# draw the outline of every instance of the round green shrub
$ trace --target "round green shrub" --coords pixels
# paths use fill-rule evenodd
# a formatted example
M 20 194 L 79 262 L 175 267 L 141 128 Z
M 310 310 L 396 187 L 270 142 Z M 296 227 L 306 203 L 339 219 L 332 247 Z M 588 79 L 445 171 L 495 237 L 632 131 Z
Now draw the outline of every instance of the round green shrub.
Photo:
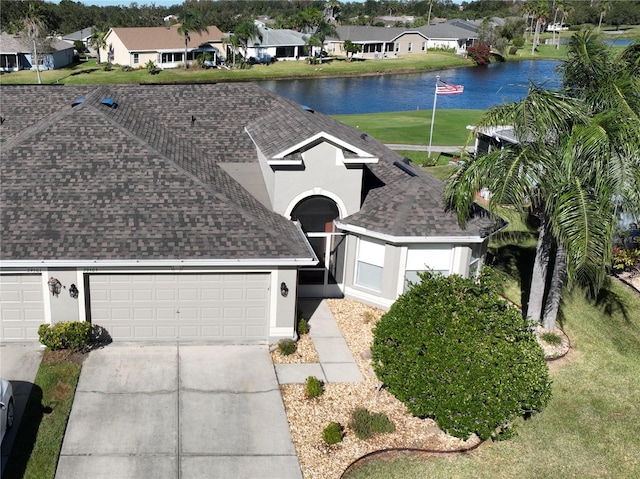
M 336 422 L 330 422 L 323 430 L 322 437 L 324 442 L 329 445 L 338 443 L 342 441 L 344 436 L 343 429 L 342 425 Z
M 278 348 L 281 354 L 285 356 L 288 356 L 292 354 L 297 350 L 297 346 L 295 342 L 291 339 L 286 338 L 282 339 L 278 343 Z
M 558 334 L 551 332 L 545 332 L 541 334 L 541 339 L 546 343 L 550 345 L 556 346 L 560 346 L 562 343 L 562 339 Z
M 41 324 L 38 329 L 39 340 L 44 345 L 51 350 L 59 350 L 63 349 L 80 350 L 89 344 L 91 340 L 91 323 L 84 321 L 75 321 L 73 322 L 62 322 L 56 323 L 52 326 L 48 324 Z
M 322 395 L 324 391 L 323 384 L 319 379 L 313 376 L 306 377 L 305 388 L 305 393 L 308 398 L 314 398 L 318 397 Z
M 376 325 L 372 349 L 373 367 L 378 377 L 414 416 L 433 418 L 441 429 L 464 440 L 474 433 L 483 439 L 498 435 L 513 419 L 541 411 L 551 399 L 551 385 L 543 351 L 537 342 L 529 324 L 517 309 L 507 304 L 498 294 L 497 281 L 490 272 L 484 271 L 478 281 L 457 276 L 445 277 L 429 273 L 421 274 L 421 280 L 398 299 Z

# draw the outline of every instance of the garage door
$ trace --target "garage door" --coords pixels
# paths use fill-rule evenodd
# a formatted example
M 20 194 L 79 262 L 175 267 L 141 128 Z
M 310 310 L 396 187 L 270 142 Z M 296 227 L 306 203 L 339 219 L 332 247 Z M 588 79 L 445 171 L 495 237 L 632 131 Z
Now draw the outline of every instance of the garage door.
M 269 295 L 270 277 L 267 273 L 254 274 L 125 274 L 89 275 L 91 315 L 93 324 L 104 327 L 114 340 L 212 340 L 230 343 L 265 343 L 268 339 L 269 317 Z
M 0 341 L 27 341 L 38 340 L 37 332 L 39 325 L 45 322 L 42 278 L 40 274 L 26 275 L 4 275 L 0 276 Z

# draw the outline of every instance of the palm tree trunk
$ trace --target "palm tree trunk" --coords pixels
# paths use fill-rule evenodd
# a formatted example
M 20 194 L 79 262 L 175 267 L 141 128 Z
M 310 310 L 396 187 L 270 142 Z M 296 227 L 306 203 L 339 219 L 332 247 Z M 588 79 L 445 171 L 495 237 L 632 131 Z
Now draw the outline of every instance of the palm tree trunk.
M 188 68 L 187 58 L 188 48 L 188 39 L 185 35 L 185 43 L 184 62 L 184 69 L 187 70 Z
M 37 75 L 38 80 L 38 84 L 42 84 L 41 75 L 39 65 L 37 49 L 36 40 L 34 37 L 33 43 L 34 53 L 34 57 L 33 59 L 35 64 Z
M 540 19 L 536 21 L 536 25 L 533 42 L 531 54 L 533 55 L 537 46 L 539 42 L 539 38 L 541 25 Z
M 533 324 L 537 325 L 541 323 L 546 285 L 547 269 L 550 245 L 549 236 L 548 225 L 545 219 L 542 225 L 539 233 L 532 275 L 529 297 L 526 315 Z
M 545 307 L 543 322 L 543 327 L 549 330 L 554 330 L 559 309 L 563 287 L 567 276 L 566 256 L 562 247 L 558 246 L 556 252 L 552 278 L 549 291 L 549 295 Z

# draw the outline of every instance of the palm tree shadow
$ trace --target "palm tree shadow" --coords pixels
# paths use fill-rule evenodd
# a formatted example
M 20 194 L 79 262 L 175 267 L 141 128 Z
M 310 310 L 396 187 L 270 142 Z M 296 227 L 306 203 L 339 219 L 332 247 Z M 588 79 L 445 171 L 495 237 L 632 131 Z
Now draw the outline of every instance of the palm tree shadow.
M 595 305 L 600 308 L 608 316 L 612 316 L 616 313 L 619 313 L 624 319 L 627 324 L 632 324 L 634 323 L 633 319 L 637 319 L 637 314 L 633 315 L 631 314 L 624 298 L 613 290 L 611 278 L 607 278 L 603 287 L 599 292 L 595 299 Z
M 488 257 L 488 264 L 509 276 L 517 279 L 520 285 L 521 293 L 520 303 L 525 314 L 531 285 L 531 280 L 535 255 L 535 248 L 526 247 L 516 244 L 506 244 L 490 249 Z M 529 238 L 530 233 L 521 233 Z M 510 233 L 511 236 L 516 233 Z

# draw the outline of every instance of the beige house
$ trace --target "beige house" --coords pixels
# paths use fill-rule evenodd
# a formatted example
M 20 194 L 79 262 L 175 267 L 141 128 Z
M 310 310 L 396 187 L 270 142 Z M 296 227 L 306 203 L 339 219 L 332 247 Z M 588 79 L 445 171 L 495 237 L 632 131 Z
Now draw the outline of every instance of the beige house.
M 403 55 L 425 54 L 429 50 L 437 48 L 451 49 L 460 55 L 465 55 L 468 46 L 472 45 L 477 38 L 477 34 L 469 30 L 448 24 L 437 24 L 408 29 L 397 27 L 349 26 L 337 27 L 338 38 L 328 38 L 325 43 L 327 51 L 333 55 L 346 55 L 344 48 L 344 41 L 349 40 L 362 46 L 362 52 L 355 54 L 354 58 L 365 58 L 374 59 L 393 58 Z
M 143 67 L 150 59 L 160 68 L 174 68 L 184 65 L 185 60 L 184 56 L 185 52 L 184 37 L 178 33 L 179 24 L 163 27 L 133 27 L 111 28 L 105 36 L 106 47 L 100 51 L 100 59 L 119 65 L 127 65 L 134 68 Z M 187 62 L 194 62 L 200 53 L 207 51 L 218 56 L 224 34 L 215 26 L 208 26 L 207 30 L 200 33 L 192 32 L 188 43 Z

